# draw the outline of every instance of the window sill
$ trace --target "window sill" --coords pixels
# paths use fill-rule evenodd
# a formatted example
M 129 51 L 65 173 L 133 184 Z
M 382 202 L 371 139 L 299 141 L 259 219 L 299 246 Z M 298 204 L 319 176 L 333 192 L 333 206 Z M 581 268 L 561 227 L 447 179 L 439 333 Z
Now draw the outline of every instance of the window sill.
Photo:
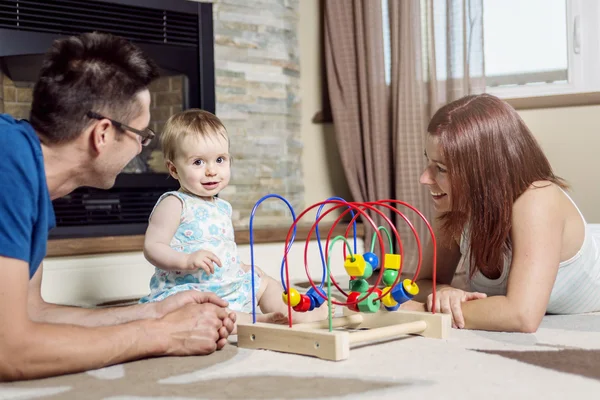
M 517 110 L 541 109 L 550 108 L 556 108 L 580 106 L 600 105 L 600 92 L 590 92 L 588 93 L 580 93 L 570 94 L 552 95 L 531 97 L 519 98 L 505 98 L 504 100 Z
M 93 238 L 65 239 L 61 239 L 49 240 L 47 248 L 47 257 L 71 256 L 121 252 L 142 251 L 144 235 L 135 235 L 133 236 L 116 236 Z M 254 228 L 254 244 L 284 242 L 289 230 L 289 226 L 284 227 L 258 228 Z M 241 245 L 250 244 L 250 231 L 246 228 L 236 229 L 236 244 Z M 296 237 L 295 242 L 305 241 L 312 226 L 301 225 L 297 227 Z M 321 239 L 325 239 L 333 224 L 331 223 L 321 223 L 319 228 Z M 332 233 L 332 237 L 345 234 L 347 223 L 339 223 Z M 364 236 L 364 228 L 362 224 L 357 224 L 357 236 L 360 237 Z M 313 232 L 310 239 L 315 240 L 317 235 Z

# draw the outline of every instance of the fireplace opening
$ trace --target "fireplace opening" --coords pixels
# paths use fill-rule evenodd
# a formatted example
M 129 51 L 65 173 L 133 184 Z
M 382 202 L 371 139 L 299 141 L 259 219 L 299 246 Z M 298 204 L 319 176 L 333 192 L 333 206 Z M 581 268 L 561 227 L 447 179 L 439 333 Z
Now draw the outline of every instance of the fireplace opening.
M 159 134 L 170 115 L 189 108 L 201 108 L 215 113 L 214 42 L 212 4 L 191 2 L 186 0 L 68 0 L 43 1 L 0 0 L 0 90 L 3 94 L 0 101 L 3 111 L 19 118 L 28 118 L 31 99 L 31 90 L 41 65 L 42 56 L 54 39 L 94 31 L 116 34 L 129 39 L 155 60 L 161 69 L 161 77 L 149 87 L 152 98 L 150 127 Z M 50 239 L 144 234 L 149 215 L 159 196 L 166 191 L 178 188 L 177 182 L 168 176 L 157 141 L 155 140 L 132 160 L 118 177 L 113 188 L 106 190 L 80 188 L 68 195 L 53 201 L 58 226 L 50 232 Z

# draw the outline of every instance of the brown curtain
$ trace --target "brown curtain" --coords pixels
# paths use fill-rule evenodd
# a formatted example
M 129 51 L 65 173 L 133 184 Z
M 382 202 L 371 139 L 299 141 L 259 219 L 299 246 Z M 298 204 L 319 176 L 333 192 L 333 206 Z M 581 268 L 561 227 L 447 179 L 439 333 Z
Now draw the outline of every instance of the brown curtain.
M 483 57 L 482 0 L 324 0 L 324 31 L 326 75 L 332 115 L 342 162 L 353 198 L 357 201 L 369 201 L 392 198 L 404 201 L 416 207 L 431 221 L 432 215 L 429 194 L 419 183 L 419 177 L 425 165 L 423 154 L 424 136 L 429 118 L 441 105 L 470 93 L 481 93 L 485 87 Z M 404 221 L 392 215 L 405 247 L 405 272 L 412 272 L 416 268 L 417 248 L 412 232 Z M 427 242 L 428 230 L 415 214 L 403 207 L 398 207 L 414 224 L 423 245 Z M 367 228 L 366 247 L 370 247 L 372 231 Z M 384 30 L 388 36 L 389 50 L 384 47 Z M 385 79 L 386 67 L 389 72 L 389 82 Z M 387 66 L 384 54 L 389 55 Z
M 385 73 L 381 2 L 368 0 L 338 1 L 326 0 L 324 4 L 324 19 L 325 60 L 331 108 L 342 163 L 353 199 L 361 202 L 382 199 L 394 198 L 393 139 L 390 133 L 390 109 Z M 367 228 L 367 238 L 371 237 L 372 231 Z M 391 216 L 391 211 L 385 211 L 386 215 Z M 376 219 L 377 224 L 382 224 L 382 220 Z

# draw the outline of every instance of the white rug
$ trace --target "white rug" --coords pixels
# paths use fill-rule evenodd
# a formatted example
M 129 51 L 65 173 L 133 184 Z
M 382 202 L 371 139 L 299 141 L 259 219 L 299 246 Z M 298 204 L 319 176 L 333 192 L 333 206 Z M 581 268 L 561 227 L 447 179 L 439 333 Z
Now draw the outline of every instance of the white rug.
M 129 363 L 96 371 L 36 381 L 0 384 L 0 399 L 284 399 L 515 399 L 600 398 L 600 313 L 575 316 L 546 316 L 537 334 L 516 334 L 453 330 L 447 340 L 407 337 L 383 343 L 352 349 L 350 359 L 340 362 L 325 361 L 313 358 L 260 350 L 239 349 L 233 344 L 212 355 L 203 357 L 160 358 Z

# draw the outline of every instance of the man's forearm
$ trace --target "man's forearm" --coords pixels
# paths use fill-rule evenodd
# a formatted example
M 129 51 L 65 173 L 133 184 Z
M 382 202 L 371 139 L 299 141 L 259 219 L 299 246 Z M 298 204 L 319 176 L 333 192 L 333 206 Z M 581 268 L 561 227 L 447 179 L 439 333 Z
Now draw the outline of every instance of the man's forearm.
M 150 356 L 161 355 L 166 347 L 166 343 L 159 343 L 157 339 L 160 329 L 160 320 L 148 320 L 110 327 L 90 328 L 72 325 L 33 323 L 26 324 L 22 335 L 10 335 L 14 338 L 0 342 L 0 380 L 11 380 L 30 379 L 95 369 L 122 362 Z
M 30 317 L 37 322 L 65 324 L 70 324 L 90 327 L 109 326 L 116 325 L 138 320 L 157 317 L 155 305 L 151 303 L 135 305 L 123 307 L 115 307 L 100 309 L 90 309 L 57 305 L 48 303 L 44 303 L 35 310 Z

